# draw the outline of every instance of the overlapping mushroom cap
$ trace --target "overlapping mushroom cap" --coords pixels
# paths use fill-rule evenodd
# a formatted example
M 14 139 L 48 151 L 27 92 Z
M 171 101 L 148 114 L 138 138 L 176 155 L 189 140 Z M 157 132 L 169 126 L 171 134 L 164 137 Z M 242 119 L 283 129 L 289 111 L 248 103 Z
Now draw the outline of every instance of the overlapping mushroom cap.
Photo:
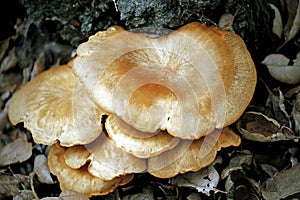
M 62 189 L 74 190 L 87 195 L 102 195 L 112 191 L 119 185 L 126 183 L 133 177 L 129 174 L 148 172 L 157 177 L 166 178 L 190 171 L 196 171 L 212 163 L 218 151 L 223 147 L 240 145 L 240 139 L 228 126 L 240 117 L 252 98 L 256 82 L 256 74 L 254 65 L 244 43 L 237 35 L 197 23 L 191 23 L 167 35 L 155 38 L 139 33 L 129 32 L 118 26 L 114 26 L 91 37 L 77 49 L 77 57 L 66 65 L 53 68 L 39 75 L 23 87 L 13 96 L 9 108 L 9 117 L 13 124 L 24 121 L 24 126 L 31 131 L 35 142 L 53 146 L 49 155 L 49 167 L 51 172 L 58 177 Z
M 10 121 L 14 124 L 21 122 L 24 122 L 24 126 L 31 131 L 33 138 L 35 142 L 47 145 L 51 145 L 59 141 L 62 146 L 72 146 L 78 144 L 86 144 L 90 143 L 96 139 L 102 131 L 101 116 L 104 112 L 93 102 L 82 85 L 72 71 L 72 61 L 68 63 L 68 64 L 52 68 L 40 74 L 15 93 L 10 103 L 8 113 Z
M 149 37 L 144 34 L 139 34 L 126 31 L 119 27 L 114 26 L 103 32 L 99 32 L 94 36 L 90 37 L 89 41 L 79 46 L 77 50 L 78 56 L 74 62 L 74 69 L 98 104 L 104 109 L 120 117 L 131 126 L 141 131 L 153 133 L 159 130 L 166 130 L 171 135 L 185 139 L 197 139 L 210 133 L 216 128 L 222 128 L 232 123 L 240 117 L 253 95 L 256 81 L 255 67 L 243 41 L 234 33 L 223 31 L 217 28 L 212 28 L 196 22 L 186 25 L 170 34 L 156 38 Z
M 56 144 L 50 150 L 48 162 L 49 168 L 52 173 L 57 176 L 62 190 L 66 189 L 75 191 L 84 194 L 89 197 L 95 195 L 104 195 L 109 193 L 113 191 L 117 186 L 125 184 L 132 180 L 133 175 L 128 175 L 120 177 L 115 178 L 109 181 L 104 181 L 103 179 L 96 177 L 91 174 L 84 168 L 79 169 L 74 169 L 67 165 L 65 162 L 64 156 L 66 152 L 66 148 L 62 147 L 58 144 Z

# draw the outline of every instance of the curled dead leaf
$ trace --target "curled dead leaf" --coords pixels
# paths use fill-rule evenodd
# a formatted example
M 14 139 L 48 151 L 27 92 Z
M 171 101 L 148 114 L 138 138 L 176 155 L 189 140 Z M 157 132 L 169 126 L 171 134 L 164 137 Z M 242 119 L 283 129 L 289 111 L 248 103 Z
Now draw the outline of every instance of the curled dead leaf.
M 214 167 L 215 166 L 211 165 L 205 168 L 204 168 L 197 172 L 189 172 L 181 175 L 181 174 L 176 176 L 176 177 L 170 179 L 171 184 L 177 185 L 177 186 L 194 188 L 195 189 L 199 192 L 201 192 L 209 196 L 210 195 L 210 191 L 217 192 L 222 192 L 217 189 L 216 188 L 220 178 L 218 173 Z
M 281 126 L 277 121 L 264 115 L 264 114 L 258 112 L 254 112 L 250 111 L 250 112 L 243 113 L 245 114 L 238 120 L 237 124 L 237 128 L 244 138 L 249 140 L 261 142 L 272 142 L 286 140 L 298 139 L 299 137 L 300 136 L 296 136 L 294 132 L 289 128 L 285 126 Z
M 54 182 L 50 174 L 50 172 L 47 163 L 47 159 L 45 155 L 41 154 L 35 157 L 34 164 L 34 171 L 36 174 L 38 178 L 41 183 L 50 184 L 54 184 Z
M 265 64 L 267 67 L 269 72 L 273 78 L 283 83 L 291 84 L 295 84 L 300 83 L 300 54 L 298 54 L 296 59 L 292 61 L 293 63 L 294 64 L 290 65 L 291 61 L 288 58 L 281 54 L 271 54 L 267 56 L 266 56 L 264 60 L 263 59 L 262 64 Z
M 293 119 L 295 130 L 298 133 L 300 133 L 300 85 L 296 87 L 289 90 L 285 95 L 288 98 L 292 98 L 292 96 L 296 95 L 294 100 L 293 98 L 292 100 L 293 104 L 292 113 L 291 111 L 291 116 Z
M 273 18 L 273 23 L 272 32 L 278 36 L 280 39 L 283 31 L 282 24 L 282 19 L 279 9 L 273 4 L 269 3 L 270 6 L 273 11 L 274 11 L 275 15 L 274 20 Z
M 298 0 L 297 9 L 295 8 L 297 7 L 292 8 L 296 10 L 296 12 L 294 16 L 292 16 L 293 20 L 293 25 L 291 27 L 290 32 L 289 30 L 287 39 L 289 40 L 296 36 L 297 32 L 298 33 L 300 29 L 300 4 Z M 291 1 L 294 2 L 296 1 Z

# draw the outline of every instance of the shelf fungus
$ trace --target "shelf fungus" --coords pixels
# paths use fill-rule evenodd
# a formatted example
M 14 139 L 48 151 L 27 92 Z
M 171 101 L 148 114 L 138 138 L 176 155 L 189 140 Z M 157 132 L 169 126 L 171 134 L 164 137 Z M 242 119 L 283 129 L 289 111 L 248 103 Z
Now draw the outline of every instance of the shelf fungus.
M 181 173 L 200 170 L 213 162 L 218 151 L 222 148 L 240 145 L 240 138 L 228 126 L 240 118 L 252 98 L 256 83 L 256 70 L 250 55 L 241 38 L 235 34 L 195 22 L 159 37 L 152 37 L 146 34 L 127 31 L 118 26 L 113 26 L 90 37 L 88 41 L 78 47 L 76 57 L 67 64 L 52 68 L 42 73 L 21 88 L 12 98 L 9 108 L 9 118 L 14 125 L 23 122 L 25 128 L 31 131 L 34 142 L 52 146 L 48 158 L 49 170 L 57 176 L 62 189 L 74 190 L 88 196 L 108 194 L 117 187 L 130 181 L 135 173 L 148 172 L 156 177 L 169 178 Z

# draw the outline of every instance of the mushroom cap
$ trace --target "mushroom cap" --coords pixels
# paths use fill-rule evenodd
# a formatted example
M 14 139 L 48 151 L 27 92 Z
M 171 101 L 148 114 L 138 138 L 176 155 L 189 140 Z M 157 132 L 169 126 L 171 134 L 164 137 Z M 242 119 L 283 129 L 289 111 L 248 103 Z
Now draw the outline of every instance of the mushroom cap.
M 151 174 L 157 177 L 162 178 L 168 178 L 173 177 L 178 174 L 187 172 L 192 171 L 197 171 L 207 166 L 212 163 L 215 159 L 217 153 L 221 148 L 231 146 L 231 145 L 236 146 L 240 145 L 241 142 L 240 137 L 227 127 L 222 130 L 217 130 L 205 137 L 203 137 L 199 140 L 190 141 L 188 140 L 183 140 L 173 149 L 163 153 L 159 155 L 148 159 L 147 171 Z
M 145 171 L 147 167 L 145 159 L 138 158 L 117 147 L 113 141 L 104 134 L 90 145 L 87 145 L 88 150 L 91 151 L 90 162 L 88 169 L 90 173 L 105 180 L 110 180 L 115 177 L 127 174 L 134 173 L 140 173 Z M 132 144 L 127 144 L 130 145 Z
M 242 39 L 233 33 L 194 22 L 186 25 L 167 35 L 156 38 L 150 38 L 144 34 L 129 32 L 117 26 L 111 27 L 106 31 L 98 33 L 94 36 L 90 37 L 89 41 L 80 45 L 77 50 L 78 55 L 74 62 L 74 70 L 97 103 L 107 111 L 120 117 L 129 125 L 143 132 L 153 133 L 159 130 L 165 130 L 172 135 L 184 139 L 197 139 L 210 133 L 216 128 L 222 128 L 236 121 L 241 115 L 249 103 L 253 95 L 256 83 L 256 70 L 250 55 Z
M 128 175 L 120 177 L 114 179 L 109 181 L 105 181 L 101 179 L 90 174 L 87 169 L 83 167 L 79 169 L 74 169 L 70 167 L 66 164 L 64 159 L 64 155 L 66 151 L 66 148 L 59 145 L 60 144 L 54 144 L 51 148 L 48 159 L 48 164 L 50 172 L 57 176 L 61 189 L 64 190 L 66 189 L 75 191 L 85 195 L 89 197 L 95 195 L 105 195 L 111 192 L 115 189 L 120 185 L 123 185 L 131 181 L 134 175 Z
M 127 174 L 144 172 L 146 169 L 146 160 L 138 158 L 116 147 L 113 141 L 104 134 L 100 134 L 102 135 L 92 143 L 84 146 L 83 145 L 79 146 L 69 147 L 66 150 L 64 154 L 65 163 L 70 167 L 74 169 L 78 169 L 88 163 L 88 172 L 93 175 L 107 181 Z
M 101 116 L 103 112 L 90 98 L 87 94 L 86 90 L 74 74 L 72 70 L 72 61 L 67 64 L 52 68 L 40 74 L 17 91 L 11 99 L 8 111 L 8 115 L 11 122 L 15 125 L 20 122 L 24 122 L 24 126 L 31 131 L 33 138 L 36 143 L 41 143 L 47 145 L 52 145 L 58 141 L 64 146 L 72 146 L 78 144 L 86 144 L 91 142 L 97 138 L 102 131 Z
M 155 156 L 165 151 L 172 149 L 179 143 L 180 139 L 174 137 L 170 135 L 165 131 L 159 131 L 155 134 L 151 133 L 146 133 L 139 131 L 131 126 L 127 124 L 118 117 L 119 116 L 111 115 L 106 118 L 105 127 L 110 138 L 114 141 L 116 146 L 129 153 L 139 158 L 147 158 Z

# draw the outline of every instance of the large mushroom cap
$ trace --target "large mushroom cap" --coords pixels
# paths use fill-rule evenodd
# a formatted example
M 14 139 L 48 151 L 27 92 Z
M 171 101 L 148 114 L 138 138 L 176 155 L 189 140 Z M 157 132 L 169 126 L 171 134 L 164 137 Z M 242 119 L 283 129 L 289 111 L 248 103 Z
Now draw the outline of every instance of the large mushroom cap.
M 77 78 L 73 73 L 71 67 L 72 61 L 68 64 L 52 68 L 40 74 L 15 93 L 10 102 L 8 113 L 10 120 L 13 124 L 24 122 L 24 126 L 31 131 L 33 138 L 36 143 L 41 143 L 47 145 L 51 145 L 58 141 L 64 146 L 72 146 L 76 144 L 86 144 L 91 142 L 97 138 L 102 131 L 101 118 L 103 112 L 89 97 L 83 86 L 79 82 Z
M 241 142 L 240 137 L 227 127 L 222 130 L 217 130 L 209 135 L 198 140 L 191 141 L 187 140 L 183 140 L 173 149 L 165 152 L 157 156 L 148 159 L 147 171 L 151 174 L 157 177 L 162 178 L 168 178 L 173 177 L 178 174 L 187 172 L 192 171 L 197 171 L 207 166 L 212 163 L 215 159 L 217 152 L 222 148 L 230 146 L 238 146 Z
M 85 195 L 89 197 L 95 195 L 103 195 L 107 194 L 111 192 L 119 186 L 127 183 L 133 179 L 133 175 L 129 175 L 121 177 L 119 177 L 109 181 L 105 181 L 99 178 L 92 175 L 88 172 L 86 168 L 74 169 L 70 167 L 66 164 L 64 159 L 64 155 L 66 151 L 66 148 L 62 147 L 58 144 L 56 144 L 51 147 L 48 160 L 49 169 L 53 174 L 57 176 L 62 190 L 66 189 L 75 191 Z
M 74 69 L 97 103 L 106 110 L 122 118 L 126 123 L 143 132 L 155 132 L 160 129 L 165 130 L 173 136 L 185 139 L 197 139 L 210 133 L 216 128 L 222 128 L 232 123 L 239 118 L 249 103 L 252 97 L 256 83 L 256 71 L 252 60 L 241 38 L 233 33 L 214 28 L 195 22 L 186 25 L 168 35 L 157 38 L 151 38 L 145 35 L 126 31 L 119 27 L 115 26 L 90 38 L 89 41 L 79 46 L 77 50 L 78 56 L 74 62 Z

